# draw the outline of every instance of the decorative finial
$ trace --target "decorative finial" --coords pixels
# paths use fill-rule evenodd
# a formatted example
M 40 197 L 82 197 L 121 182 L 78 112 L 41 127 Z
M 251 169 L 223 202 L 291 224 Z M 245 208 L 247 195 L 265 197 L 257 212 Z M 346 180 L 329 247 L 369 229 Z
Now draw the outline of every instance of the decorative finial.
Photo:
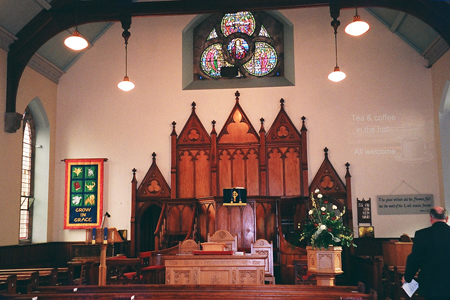
M 348 161 L 345 165 L 347 170 L 349 170 L 350 163 L 349 165 Z
M 259 133 L 260 132 L 261 133 L 265 133 L 264 124 L 264 120 L 265 122 L 264 118 L 262 118 L 260 119 L 261 125 Z
M 176 136 L 177 135 L 176 132 L 175 127 L 176 123 L 174 120 L 172 123 L 172 128 L 173 126 L 171 136 Z
M 152 159 L 154 162 L 156 158 L 156 154 L 154 151 L 152 154 Z
M 240 100 L 239 99 L 240 94 L 239 91 L 236 91 L 235 95 L 236 97 L 236 101 Z
M 137 168 L 133 168 L 132 170 L 134 176 L 135 175 L 137 170 L 135 169 Z
M 282 98 L 281 97 L 280 102 L 280 103 L 283 108 L 285 100 Z
M 328 149 L 326 146 L 324 149 L 325 156 L 327 157 L 328 155 Z
M 305 122 L 306 118 L 307 117 L 303 116 L 301 117 L 303 124 Z
M 215 127 L 216 121 L 214 120 L 210 123 L 212 123 L 212 129 L 211 134 L 216 134 Z
M 195 110 L 196 106 L 196 103 L 194 102 L 193 101 L 191 105 L 193 110 Z

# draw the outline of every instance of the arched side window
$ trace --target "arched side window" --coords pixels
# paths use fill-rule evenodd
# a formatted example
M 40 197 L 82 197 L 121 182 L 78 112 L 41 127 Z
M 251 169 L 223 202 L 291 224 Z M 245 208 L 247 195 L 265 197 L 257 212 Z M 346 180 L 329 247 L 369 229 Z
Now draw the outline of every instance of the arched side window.
M 242 12 L 212 15 L 199 24 L 194 30 L 194 80 L 214 79 L 219 80 L 225 80 L 231 78 L 256 78 L 278 76 L 284 77 L 284 47 L 283 24 L 265 12 L 258 12 L 240 11 Z
M 23 130 L 22 167 L 21 186 L 20 209 L 20 216 L 19 239 L 20 242 L 31 242 L 32 224 L 32 219 L 33 213 L 32 213 L 34 198 L 34 173 L 35 151 L 35 124 L 31 113 L 27 107 L 23 117 Z

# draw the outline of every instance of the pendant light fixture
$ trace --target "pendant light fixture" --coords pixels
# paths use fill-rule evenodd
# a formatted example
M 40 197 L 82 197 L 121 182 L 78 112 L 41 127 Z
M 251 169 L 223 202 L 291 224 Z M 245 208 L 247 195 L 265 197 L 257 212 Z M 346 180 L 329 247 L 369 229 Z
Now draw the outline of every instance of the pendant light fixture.
M 88 47 L 88 42 L 81 35 L 78 30 L 78 1 L 80 0 L 76 0 L 75 23 L 75 29 L 71 36 L 65 39 L 64 44 L 69 48 L 73 50 L 78 51 L 82 50 Z
M 370 27 L 368 23 L 364 21 L 363 22 L 357 12 L 357 8 L 355 5 L 355 10 L 356 12 L 352 22 L 346 26 L 345 31 L 348 34 L 354 36 L 359 36 L 365 33 L 369 30 Z
M 123 81 L 122 81 L 118 84 L 118 88 L 124 91 L 129 91 L 133 89 L 134 89 L 135 85 L 130 81 L 128 76 L 127 75 L 127 52 L 128 40 L 131 34 L 128 30 L 130 28 L 131 22 L 131 17 L 130 17 L 128 22 L 126 22 L 122 21 L 122 26 L 124 29 L 122 36 L 124 38 L 125 42 L 125 75 Z
M 328 79 L 334 82 L 339 82 L 346 78 L 346 74 L 340 70 L 339 66 L 338 68 L 337 55 L 337 29 L 340 24 L 340 21 L 338 21 L 336 16 L 331 23 L 331 25 L 334 29 L 335 41 L 335 56 L 336 64 L 333 72 L 332 72 L 328 75 Z

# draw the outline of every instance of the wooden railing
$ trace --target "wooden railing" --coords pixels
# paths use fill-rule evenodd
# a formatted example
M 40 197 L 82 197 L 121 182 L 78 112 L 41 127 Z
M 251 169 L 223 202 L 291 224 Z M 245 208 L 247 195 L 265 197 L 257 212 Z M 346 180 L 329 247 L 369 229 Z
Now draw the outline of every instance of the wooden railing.
M 374 294 L 365 294 L 357 292 L 357 287 L 351 286 L 327 287 L 288 285 L 260 285 L 256 286 L 246 285 L 233 286 L 227 285 L 194 285 L 190 286 L 148 285 L 127 285 L 123 286 L 86 286 L 76 287 L 75 291 L 73 286 L 49 287 L 35 287 L 32 294 L 24 295 L 8 295 L 4 299 L 24 299 L 31 300 L 34 296 L 41 300 L 66 299 L 64 300 L 87 299 L 99 300 L 108 299 L 133 299 L 137 300 L 144 299 L 212 299 L 293 299 L 336 300 L 340 299 L 355 300 L 375 300 Z

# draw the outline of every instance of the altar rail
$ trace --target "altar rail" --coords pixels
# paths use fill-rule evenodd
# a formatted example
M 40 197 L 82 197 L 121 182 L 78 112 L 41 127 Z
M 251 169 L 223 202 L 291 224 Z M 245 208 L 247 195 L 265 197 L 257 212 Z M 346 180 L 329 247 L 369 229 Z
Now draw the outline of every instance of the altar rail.
M 15 299 L 30 300 L 37 296 L 39 300 L 52 300 L 56 299 L 75 300 L 83 299 L 106 300 L 132 299 L 133 295 L 135 300 L 144 299 L 209 299 L 213 298 L 218 299 L 302 299 L 328 300 L 330 299 L 365 300 L 375 300 L 377 295 L 357 293 L 357 287 L 351 286 L 319 287 L 313 286 L 277 285 L 249 286 L 231 286 L 227 285 L 209 286 L 205 285 L 187 286 L 145 285 L 128 285 L 124 286 L 83 286 L 35 287 L 31 294 L 23 295 L 4 295 L 4 299 Z

